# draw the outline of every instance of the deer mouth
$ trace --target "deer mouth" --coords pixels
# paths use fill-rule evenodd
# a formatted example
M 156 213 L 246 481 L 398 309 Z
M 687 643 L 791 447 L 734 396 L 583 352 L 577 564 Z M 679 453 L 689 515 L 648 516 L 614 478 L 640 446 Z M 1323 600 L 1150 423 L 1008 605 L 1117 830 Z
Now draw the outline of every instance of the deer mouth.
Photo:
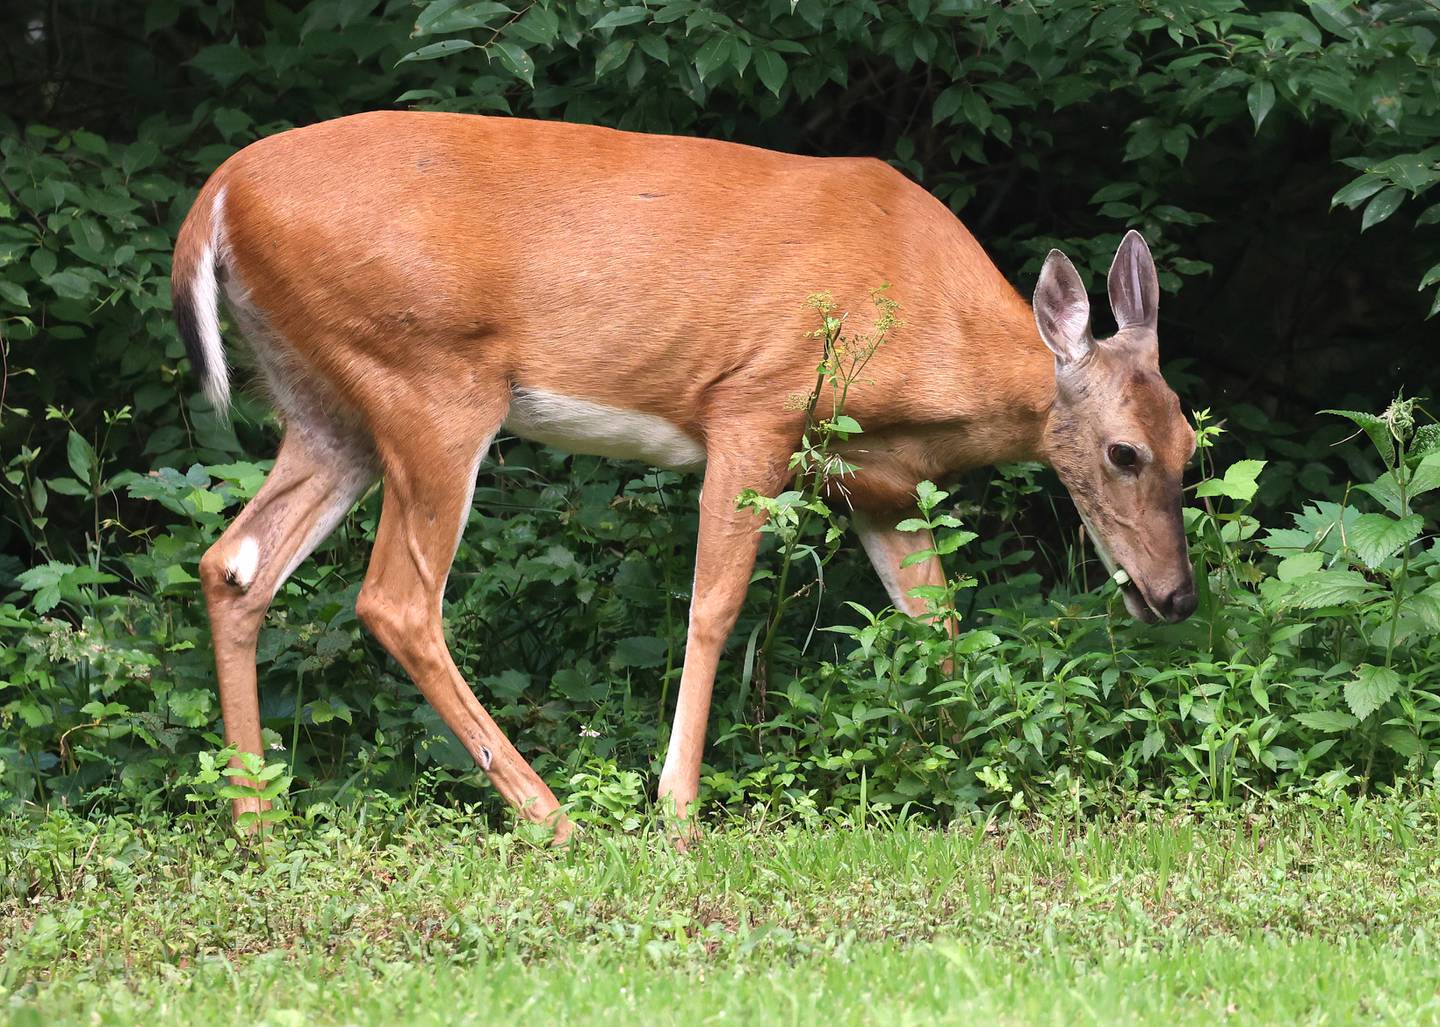
M 1118 586 L 1125 606 L 1130 615 L 1149 626 L 1165 619 L 1154 607 L 1143 590 L 1126 569 L 1117 562 L 1087 516 L 1081 512 L 1081 518 L 1089 538 L 1107 571 Z
M 1132 616 L 1148 625 L 1155 624 L 1162 619 L 1151 605 L 1141 589 L 1128 577 L 1128 573 L 1122 570 L 1118 573 L 1126 573 L 1126 579 L 1123 584 L 1119 584 L 1121 595 L 1127 610 Z

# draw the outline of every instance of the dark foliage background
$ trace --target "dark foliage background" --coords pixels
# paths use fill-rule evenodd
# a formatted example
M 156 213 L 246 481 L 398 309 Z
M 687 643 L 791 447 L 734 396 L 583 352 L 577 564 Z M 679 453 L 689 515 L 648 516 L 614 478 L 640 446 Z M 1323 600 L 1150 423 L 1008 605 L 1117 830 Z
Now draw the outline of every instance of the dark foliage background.
M 1163 267 L 1162 349 L 1185 399 L 1229 419 L 1218 454 L 1270 458 L 1254 509 L 1267 518 L 1382 471 L 1380 455 L 1330 446 L 1349 432 L 1313 414 L 1320 407 L 1380 408 L 1397 389 L 1433 393 L 1440 208 L 1427 193 L 1440 178 L 1440 9 L 1432 2 L 1051 2 L 776 0 L 721 2 L 263 2 L 12 0 L 0 14 L 0 323 L 6 360 L 0 410 L 0 629 L 10 634 L 0 664 L 0 792 L 17 799 L 174 801 L 174 782 L 217 723 L 194 560 L 258 481 L 278 428 L 254 395 L 242 395 L 234 423 L 219 422 L 196 393 L 169 318 L 167 275 L 172 237 L 204 176 L 250 140 L 297 125 L 375 107 L 409 106 L 590 121 L 639 130 L 710 135 L 809 154 L 869 154 L 892 161 L 949 203 L 1025 292 L 1050 246 L 1062 245 L 1097 287 L 1122 232 L 1141 228 Z M 1035 662 L 1034 682 L 1053 687 L 1060 657 L 1096 655 L 1092 730 L 1026 713 L 988 739 L 937 719 L 917 751 L 845 732 L 872 712 L 835 641 L 796 659 L 788 708 L 749 691 L 737 666 L 717 719 L 712 794 L 836 797 L 873 763 L 891 797 L 962 808 L 1095 775 L 1183 795 L 1219 793 L 1215 754 L 1239 774 L 1239 735 L 1206 740 L 1188 705 L 1158 736 L 1112 690 L 1183 665 L 1256 665 L 1274 650 L 1244 632 L 1278 630 L 1277 613 L 1166 638 L 1118 664 L 1098 596 L 1077 601 L 1087 583 L 1068 508 L 1045 477 L 1020 468 L 952 497 L 985 541 L 963 565 L 980 578 L 972 623 L 1019 618 L 994 659 Z M 448 609 L 459 660 L 552 776 L 591 768 L 579 788 L 643 790 L 605 762 L 648 768 L 681 650 L 695 481 L 541 451 L 504 441 L 505 466 L 484 474 Z M 412 786 L 423 772 L 467 790 L 475 781 L 429 714 L 356 629 L 351 608 L 376 507 L 372 495 L 281 597 L 261 649 L 267 722 L 302 785 L 319 791 Z M 1340 770 L 1367 782 L 1380 766 L 1430 768 L 1428 720 L 1406 722 L 1416 744 L 1382 745 L 1393 722 L 1363 724 L 1316 769 L 1305 738 L 1285 738 L 1279 763 L 1252 752 L 1246 780 L 1270 782 Z M 882 605 L 867 569 L 843 555 L 829 574 L 825 624 L 849 617 L 836 596 Z M 1287 657 L 1338 683 L 1298 704 L 1339 703 L 1344 677 L 1366 658 L 1339 645 L 1322 661 L 1295 648 Z M 1265 737 L 1271 707 L 1255 698 L 1242 731 Z M 1242 590 L 1272 573 L 1273 562 L 1226 579 Z M 1053 612 L 1075 601 L 1076 623 L 1060 630 Z M 1257 529 L 1235 519 L 1231 544 L 1248 543 Z M 1241 567 L 1234 545 L 1215 564 Z M 973 722 L 998 715 L 979 702 Z

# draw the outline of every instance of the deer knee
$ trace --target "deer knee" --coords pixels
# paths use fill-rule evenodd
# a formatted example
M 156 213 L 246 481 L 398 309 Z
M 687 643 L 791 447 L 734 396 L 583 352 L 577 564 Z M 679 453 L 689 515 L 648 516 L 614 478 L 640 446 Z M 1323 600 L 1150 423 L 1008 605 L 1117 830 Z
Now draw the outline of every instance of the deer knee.
M 261 555 L 256 539 L 246 536 L 231 544 L 223 539 L 208 549 L 202 557 L 199 565 L 200 579 L 207 594 L 242 594 L 248 592 L 259 574 Z

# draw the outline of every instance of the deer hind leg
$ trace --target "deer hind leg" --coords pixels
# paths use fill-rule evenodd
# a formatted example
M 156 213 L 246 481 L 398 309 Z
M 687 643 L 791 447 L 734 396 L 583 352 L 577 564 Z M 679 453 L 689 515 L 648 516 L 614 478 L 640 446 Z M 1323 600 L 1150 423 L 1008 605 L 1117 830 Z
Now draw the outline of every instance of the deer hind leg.
M 479 463 L 504 415 L 503 403 L 481 424 L 462 428 L 452 420 L 440 424 L 422 414 L 409 421 L 403 436 L 379 441 L 384 472 L 384 499 L 373 557 L 356 605 L 359 618 L 399 663 L 506 800 L 533 821 L 552 823 L 561 842 L 571 829 L 550 789 L 518 752 L 478 700 L 454 664 L 443 634 L 441 607 L 446 580 L 470 507 Z
M 200 560 L 200 576 L 211 626 L 226 741 L 242 752 L 261 753 L 261 732 L 255 659 L 258 636 L 269 603 L 291 572 L 324 540 L 377 475 L 368 447 L 319 420 L 289 424 L 274 465 L 257 494 Z M 252 799 L 234 799 L 232 815 L 261 811 L 263 804 Z M 252 783 L 238 776 L 231 778 L 237 784 Z

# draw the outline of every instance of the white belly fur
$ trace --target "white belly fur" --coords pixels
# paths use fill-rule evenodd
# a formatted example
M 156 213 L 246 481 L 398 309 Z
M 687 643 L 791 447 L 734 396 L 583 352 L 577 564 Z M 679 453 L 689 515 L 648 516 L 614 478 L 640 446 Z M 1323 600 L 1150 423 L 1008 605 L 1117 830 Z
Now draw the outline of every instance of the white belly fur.
M 642 461 L 653 466 L 675 470 L 697 470 L 705 464 L 704 446 L 664 418 L 535 389 L 517 388 L 503 427 L 518 436 L 571 452 Z

